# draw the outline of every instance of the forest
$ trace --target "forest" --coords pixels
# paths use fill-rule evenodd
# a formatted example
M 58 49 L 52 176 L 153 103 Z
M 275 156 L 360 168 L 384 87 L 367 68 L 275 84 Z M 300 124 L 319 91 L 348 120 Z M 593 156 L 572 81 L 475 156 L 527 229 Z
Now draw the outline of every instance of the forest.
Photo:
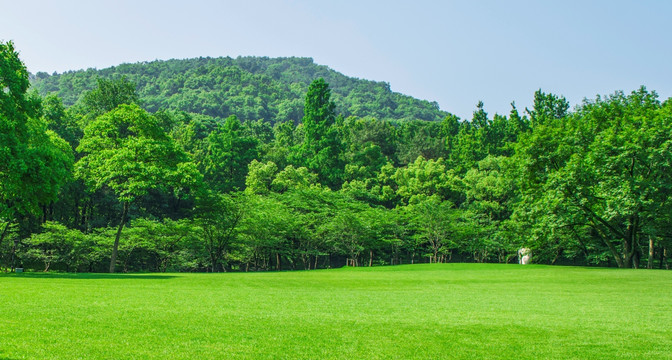
M 304 58 L 206 58 L 127 64 L 101 70 L 74 71 L 62 74 L 28 73 L 12 42 L 0 43 L 0 268 L 7 270 L 19 267 L 41 271 L 98 272 L 196 272 L 305 270 L 346 266 L 372 266 L 432 262 L 515 262 L 520 248 L 530 248 L 535 263 L 669 269 L 672 246 L 672 148 L 672 101 L 644 88 L 587 99 L 572 109 L 565 97 L 537 90 L 532 108 L 519 109 L 512 103 L 510 113 L 489 115 L 480 101 L 469 120 L 441 111 L 436 104 L 392 92 L 388 84 L 350 78 Z

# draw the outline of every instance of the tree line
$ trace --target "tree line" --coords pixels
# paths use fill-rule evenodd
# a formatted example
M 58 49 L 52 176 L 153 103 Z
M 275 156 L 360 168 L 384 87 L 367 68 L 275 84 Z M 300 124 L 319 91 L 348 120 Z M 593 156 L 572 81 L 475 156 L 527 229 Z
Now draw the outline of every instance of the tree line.
M 29 76 L 11 42 L 0 44 L 0 265 L 4 268 L 23 267 L 39 270 L 86 271 L 260 271 L 458 261 L 506 263 L 515 261 L 520 247 L 532 248 L 534 263 L 669 268 L 670 214 L 672 103 L 643 88 L 585 101 L 571 111 L 565 98 L 537 90 L 533 108 L 519 112 L 514 103 L 509 114 L 489 116 L 480 102 L 469 121 L 449 114 L 440 121 L 398 121 L 343 115 L 334 101 L 330 86 L 322 77 L 312 81 L 304 94 L 300 120 L 219 118 L 170 109 L 148 111 L 136 85 L 126 78 L 97 78 L 96 85 L 68 107 L 57 94 L 40 95 L 29 90 Z

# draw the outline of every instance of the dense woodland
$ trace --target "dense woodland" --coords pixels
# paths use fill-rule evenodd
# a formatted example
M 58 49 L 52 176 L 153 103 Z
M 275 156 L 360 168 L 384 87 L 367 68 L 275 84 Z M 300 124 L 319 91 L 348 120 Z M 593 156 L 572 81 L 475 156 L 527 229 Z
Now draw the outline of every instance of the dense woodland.
M 52 76 L 40 71 L 32 79 L 32 85 L 43 96 L 54 93 L 62 100 L 65 106 L 77 105 L 86 92 L 98 87 L 98 78 L 117 79 L 124 77 L 135 85 L 139 101 L 143 108 L 152 113 L 163 110 L 169 110 L 185 112 L 193 116 L 202 116 L 221 119 L 234 115 L 242 122 L 261 119 L 272 124 L 279 122 L 294 121 L 297 125 L 303 117 L 304 99 L 310 82 L 321 77 L 330 84 L 331 98 L 336 105 L 336 113 L 343 116 L 372 117 L 381 120 L 416 120 L 439 121 L 449 114 L 439 110 L 438 104 L 420 100 L 391 91 L 388 83 L 369 81 L 347 77 L 324 66 L 316 65 L 311 58 L 280 58 L 240 57 L 235 59 L 229 58 L 203 58 L 183 60 L 173 60 L 121 65 L 101 70 L 74 71 Z
M 531 248 L 536 263 L 669 268 L 672 230 L 670 188 L 672 184 L 672 103 L 643 88 L 587 100 L 572 110 L 564 97 L 537 90 L 532 109 L 517 109 L 513 103 L 509 114 L 490 116 L 480 102 L 469 120 L 440 111 L 437 105 L 391 92 L 387 84 L 348 78 L 308 59 L 229 58 L 158 61 L 61 74 L 29 74 L 11 43 L 0 43 L 0 267 L 71 271 L 253 271 L 406 264 L 417 262 L 516 262 L 518 248 Z

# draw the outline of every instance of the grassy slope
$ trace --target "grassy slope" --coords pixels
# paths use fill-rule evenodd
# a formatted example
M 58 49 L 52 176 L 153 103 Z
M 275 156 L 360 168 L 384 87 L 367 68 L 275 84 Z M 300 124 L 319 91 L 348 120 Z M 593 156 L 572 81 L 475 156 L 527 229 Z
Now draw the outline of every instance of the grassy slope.
M 0 359 L 74 359 L 78 358 L 133 359 L 214 359 L 235 358 L 268 359 L 485 358 L 582 358 L 614 359 L 619 358 L 669 358 L 672 353 L 672 272 L 535 266 L 459 264 L 446 264 L 273 273 L 130 275 L 56 274 L 0 275 Z

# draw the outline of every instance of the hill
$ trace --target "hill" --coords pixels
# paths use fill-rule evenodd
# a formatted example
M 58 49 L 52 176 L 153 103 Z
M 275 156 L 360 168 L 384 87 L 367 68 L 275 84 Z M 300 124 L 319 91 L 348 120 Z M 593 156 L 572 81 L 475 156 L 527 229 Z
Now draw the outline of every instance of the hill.
M 263 119 L 271 122 L 298 121 L 302 118 L 304 97 L 311 81 L 321 77 L 329 83 L 332 90 L 332 98 L 337 106 L 337 112 L 344 116 L 373 117 L 382 120 L 404 121 L 413 120 L 438 121 L 450 114 L 440 110 L 437 103 L 418 99 L 391 91 L 390 84 L 348 77 L 323 65 L 315 64 L 311 58 L 224 57 L 218 58 L 200 58 L 181 60 L 164 60 L 121 65 L 99 70 L 93 69 L 74 71 L 50 75 L 41 71 L 32 77 L 32 86 L 42 95 L 55 92 L 67 106 L 76 103 L 83 93 L 94 88 L 98 77 L 117 78 L 124 76 L 137 85 L 139 95 L 146 109 L 153 112 L 162 109 L 177 110 L 220 118 L 236 115 L 241 121 Z

